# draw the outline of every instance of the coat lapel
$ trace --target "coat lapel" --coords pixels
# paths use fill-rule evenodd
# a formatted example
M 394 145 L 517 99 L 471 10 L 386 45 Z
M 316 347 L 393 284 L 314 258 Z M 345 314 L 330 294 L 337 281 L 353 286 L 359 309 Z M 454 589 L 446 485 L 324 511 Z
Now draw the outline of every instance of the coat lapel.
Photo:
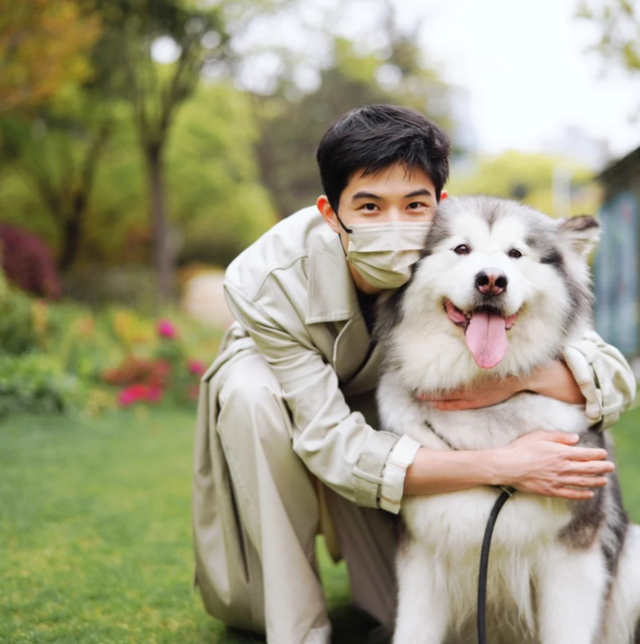
M 371 341 L 360 308 L 355 288 L 339 238 L 327 225 L 326 230 L 322 230 L 311 247 L 309 254 L 309 282 L 306 324 L 321 324 L 334 323 L 339 330 L 334 343 L 332 356 L 327 356 L 331 361 L 341 383 L 345 384 L 361 369 L 369 354 Z

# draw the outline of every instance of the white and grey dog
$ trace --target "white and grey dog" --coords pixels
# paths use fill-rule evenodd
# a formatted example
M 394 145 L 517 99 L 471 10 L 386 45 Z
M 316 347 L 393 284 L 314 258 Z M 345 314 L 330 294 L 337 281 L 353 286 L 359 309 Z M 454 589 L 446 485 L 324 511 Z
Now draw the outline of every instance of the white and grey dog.
M 598 220 L 584 216 L 557 221 L 521 204 L 487 197 L 448 199 L 439 209 L 409 283 L 381 301 L 377 332 L 386 357 L 378 395 L 381 429 L 411 436 L 427 448 L 441 450 L 481 449 L 502 446 L 533 430 L 579 432 L 582 445 L 612 448 L 609 435 L 588 425 L 581 407 L 523 392 L 494 407 L 470 411 L 444 412 L 416 399 L 417 392 L 440 392 L 460 388 L 485 378 L 522 374 L 559 356 L 562 347 L 591 327 L 591 293 L 587 254 L 598 239 Z M 622 504 L 617 478 L 611 474 L 608 486 L 598 489 L 592 500 L 572 502 L 517 492 L 504 507 L 494 530 L 488 579 L 487 620 L 491 644 L 640 644 L 640 529 L 630 525 Z M 489 486 L 447 494 L 405 497 L 401 511 L 404 525 L 397 565 L 400 592 L 394 644 L 467 644 L 474 642 L 479 556 L 486 523 L 499 492 Z

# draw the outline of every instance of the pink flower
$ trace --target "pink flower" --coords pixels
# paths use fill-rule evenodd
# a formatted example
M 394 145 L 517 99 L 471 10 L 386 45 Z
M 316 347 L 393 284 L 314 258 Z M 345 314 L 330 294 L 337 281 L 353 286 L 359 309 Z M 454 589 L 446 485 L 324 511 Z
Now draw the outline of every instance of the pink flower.
M 162 399 L 163 391 L 158 385 L 134 384 L 121 391 L 118 397 L 118 402 L 121 407 L 128 407 L 140 401 L 153 402 L 153 403 L 158 402 Z
M 167 320 L 159 320 L 157 326 L 157 332 L 160 337 L 163 337 L 172 340 L 177 338 L 177 332 L 176 328 L 171 321 Z
M 144 398 L 145 392 L 145 385 L 138 384 L 134 384 L 121 391 L 118 398 L 119 405 L 125 407 L 130 406 Z
M 163 391 L 159 386 L 155 385 L 149 385 L 147 388 L 146 397 L 145 399 L 149 402 L 158 402 L 162 399 Z
M 204 373 L 206 369 L 206 365 L 201 361 L 193 359 L 187 360 L 187 368 L 189 372 L 196 376 L 200 376 Z

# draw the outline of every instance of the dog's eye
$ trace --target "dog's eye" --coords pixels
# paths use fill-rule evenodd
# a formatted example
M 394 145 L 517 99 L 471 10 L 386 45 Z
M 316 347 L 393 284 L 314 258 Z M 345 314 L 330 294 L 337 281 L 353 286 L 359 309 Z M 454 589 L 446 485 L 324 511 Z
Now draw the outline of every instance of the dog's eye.
M 511 249 L 508 253 L 509 257 L 517 259 L 522 257 L 522 252 L 516 249 Z
M 467 245 L 463 244 L 459 245 L 453 249 L 456 254 L 461 255 L 466 255 L 470 253 L 470 249 Z

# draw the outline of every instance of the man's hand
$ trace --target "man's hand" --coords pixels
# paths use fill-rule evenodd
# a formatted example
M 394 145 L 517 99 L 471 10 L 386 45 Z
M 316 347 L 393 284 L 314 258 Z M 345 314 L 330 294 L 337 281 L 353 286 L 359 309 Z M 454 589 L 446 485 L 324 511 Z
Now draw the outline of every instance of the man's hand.
M 580 436 L 559 432 L 534 431 L 519 438 L 505 448 L 494 451 L 496 479 L 496 483 L 510 485 L 521 491 L 548 496 L 577 500 L 593 498 L 594 492 L 588 488 L 602 487 L 608 483 L 605 474 L 615 471 L 615 465 L 606 459 L 608 454 L 604 449 L 575 447 Z
M 488 407 L 503 402 L 520 391 L 529 391 L 545 395 L 572 404 L 584 404 L 585 400 L 571 372 L 563 361 L 556 360 L 549 364 L 538 368 L 525 377 L 519 378 L 512 376 L 501 379 L 489 379 L 474 387 L 451 391 L 444 395 L 432 396 L 427 393 L 421 393 L 417 395 L 418 400 L 433 402 L 436 408 L 443 411 L 458 411 Z
M 523 389 L 522 385 L 523 381 L 517 378 L 510 376 L 502 379 L 489 379 L 474 387 L 450 391 L 446 393 L 432 396 L 428 393 L 418 393 L 417 400 L 433 402 L 436 408 L 443 411 L 458 411 L 488 407 L 505 401 Z

